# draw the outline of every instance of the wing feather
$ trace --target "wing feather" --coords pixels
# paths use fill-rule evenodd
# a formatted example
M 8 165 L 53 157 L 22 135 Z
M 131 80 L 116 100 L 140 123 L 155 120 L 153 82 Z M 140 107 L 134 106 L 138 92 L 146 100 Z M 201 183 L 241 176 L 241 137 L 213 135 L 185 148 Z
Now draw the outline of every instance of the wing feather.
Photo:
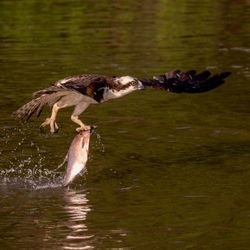
M 97 101 L 98 101 L 99 103 L 103 96 L 104 89 L 105 87 L 109 87 L 113 84 L 115 77 L 111 77 L 100 75 L 91 74 L 93 75 L 86 74 L 82 74 L 84 75 L 73 76 L 62 79 L 58 81 L 57 81 L 47 88 L 33 93 L 33 97 L 36 98 L 42 95 L 46 94 L 50 94 L 61 91 L 76 91 L 81 94 L 93 98 Z
M 195 70 L 190 70 L 186 72 L 181 72 L 180 70 L 176 70 L 154 77 L 151 79 L 141 79 L 142 84 L 147 87 L 158 88 L 167 90 L 171 92 L 180 93 L 184 92 L 189 93 L 199 93 L 208 91 L 213 89 L 219 86 L 224 83 L 225 78 L 226 78 L 232 73 L 228 72 L 224 72 L 217 74 L 213 75 L 207 70 L 197 74 Z

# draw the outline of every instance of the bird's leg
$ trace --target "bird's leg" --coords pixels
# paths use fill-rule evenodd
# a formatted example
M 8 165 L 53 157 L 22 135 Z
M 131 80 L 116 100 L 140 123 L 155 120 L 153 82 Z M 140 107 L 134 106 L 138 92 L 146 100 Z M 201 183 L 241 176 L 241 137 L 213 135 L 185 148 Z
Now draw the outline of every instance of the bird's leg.
M 57 132 L 59 128 L 56 122 L 55 122 L 57 114 L 60 108 L 57 104 L 56 102 L 53 106 L 52 111 L 51 117 L 50 118 L 46 118 L 45 121 L 41 124 L 40 128 L 44 127 L 48 125 L 50 125 L 50 131 L 51 133 L 55 133 Z
M 71 120 L 81 126 L 75 129 L 77 130 L 75 131 L 79 132 L 83 130 L 90 130 L 90 126 L 84 124 L 79 118 L 79 116 L 75 115 L 72 114 L 71 116 Z
M 89 104 L 85 102 L 82 102 L 76 105 L 74 110 L 71 116 L 71 120 L 77 124 L 81 126 L 75 129 L 77 130 L 75 131 L 79 132 L 83 130 L 89 130 L 90 128 L 91 127 L 86 125 L 79 119 L 79 115 L 89 106 Z

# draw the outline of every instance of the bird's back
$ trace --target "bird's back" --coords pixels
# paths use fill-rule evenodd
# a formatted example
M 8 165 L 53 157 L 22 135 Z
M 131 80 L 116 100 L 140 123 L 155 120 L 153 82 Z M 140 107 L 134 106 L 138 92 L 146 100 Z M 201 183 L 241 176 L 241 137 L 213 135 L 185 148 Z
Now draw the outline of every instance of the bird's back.
M 115 85 L 114 79 L 116 77 L 93 74 L 84 74 L 80 75 L 67 77 L 63 79 L 57 81 L 52 84 L 47 88 L 38 91 L 33 93 L 33 97 L 36 98 L 42 95 L 47 94 L 51 94 L 60 91 L 76 91 L 84 95 L 86 95 L 90 97 L 94 97 L 94 95 L 97 89 L 100 89 L 106 87 L 111 87 Z

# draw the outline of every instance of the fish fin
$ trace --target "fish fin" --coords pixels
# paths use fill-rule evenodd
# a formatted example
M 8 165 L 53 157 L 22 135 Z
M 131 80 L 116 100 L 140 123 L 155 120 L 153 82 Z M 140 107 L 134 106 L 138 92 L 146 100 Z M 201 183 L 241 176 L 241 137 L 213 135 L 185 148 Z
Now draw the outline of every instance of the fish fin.
M 62 163 L 58 165 L 58 166 L 54 171 L 58 170 L 60 168 L 67 162 L 68 158 L 68 153 L 67 153 Z

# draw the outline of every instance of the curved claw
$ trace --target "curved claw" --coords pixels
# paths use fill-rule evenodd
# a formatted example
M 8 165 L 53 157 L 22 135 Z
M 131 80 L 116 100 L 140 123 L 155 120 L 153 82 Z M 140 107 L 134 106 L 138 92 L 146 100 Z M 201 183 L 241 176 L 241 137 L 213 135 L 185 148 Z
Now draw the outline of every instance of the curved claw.
M 57 133 L 59 129 L 59 128 L 56 122 L 55 121 L 50 119 L 51 118 L 46 118 L 44 122 L 40 125 L 40 129 L 44 128 L 46 126 L 50 125 L 50 132 L 53 133 Z
M 55 122 L 53 127 L 51 127 L 50 132 L 53 133 L 57 133 L 59 130 L 59 128 L 57 124 L 55 123 L 57 122 Z
M 79 132 L 86 130 L 90 130 L 91 128 L 91 126 L 86 125 L 76 128 L 76 131 Z
M 50 118 L 46 118 L 44 122 L 40 125 L 40 128 L 42 128 L 50 124 Z

